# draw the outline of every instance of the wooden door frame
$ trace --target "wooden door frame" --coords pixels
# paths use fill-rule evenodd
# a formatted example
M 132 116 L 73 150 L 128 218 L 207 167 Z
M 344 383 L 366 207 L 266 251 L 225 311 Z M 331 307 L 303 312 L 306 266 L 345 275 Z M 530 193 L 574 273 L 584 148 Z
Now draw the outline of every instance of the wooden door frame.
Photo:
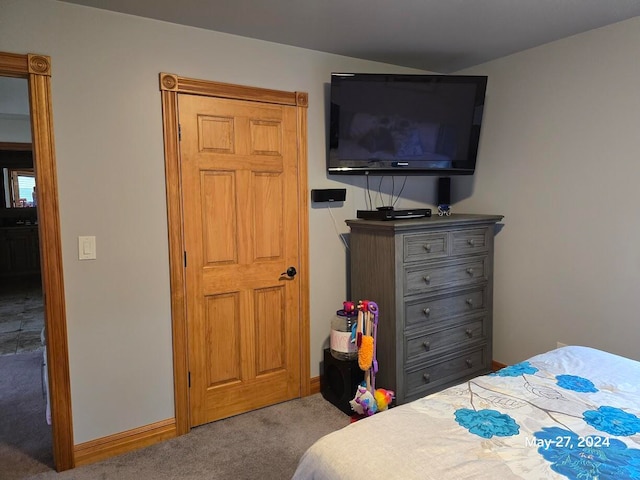
M 24 55 L 0 52 L 0 75 L 27 79 L 29 88 L 30 115 L 35 175 L 38 188 L 38 215 L 41 273 L 44 301 L 50 400 L 52 423 L 52 441 L 54 464 L 58 471 L 74 468 L 73 434 L 69 366 L 62 260 L 62 250 L 60 228 L 51 95 L 51 61 L 49 56 L 30 54 Z
M 300 396 L 310 396 L 310 344 L 309 295 L 309 252 L 307 168 L 307 117 L 308 95 L 304 92 L 289 92 L 185 78 L 174 74 L 160 73 L 159 77 L 162 103 L 168 224 L 173 347 L 174 390 L 176 432 L 179 436 L 190 431 L 189 389 L 188 384 L 188 344 L 187 340 L 186 287 L 184 272 L 184 243 L 178 118 L 178 94 L 187 94 L 295 106 L 297 114 L 299 225 L 299 248 L 300 266 L 298 276 L 300 294 Z

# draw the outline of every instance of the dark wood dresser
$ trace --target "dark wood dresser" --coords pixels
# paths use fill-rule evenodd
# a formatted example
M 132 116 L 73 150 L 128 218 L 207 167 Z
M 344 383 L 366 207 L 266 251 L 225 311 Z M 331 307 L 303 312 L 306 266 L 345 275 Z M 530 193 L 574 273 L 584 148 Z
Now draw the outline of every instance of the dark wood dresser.
M 351 230 L 350 241 L 351 264 L 350 273 L 351 299 L 355 301 L 367 299 L 379 305 L 379 321 L 377 343 L 378 371 L 375 386 L 395 390 L 397 405 L 407 402 L 492 370 L 492 317 L 494 237 L 497 224 L 503 217 L 499 215 L 454 214 L 448 217 L 433 216 L 420 219 L 381 221 L 363 220 L 346 220 Z

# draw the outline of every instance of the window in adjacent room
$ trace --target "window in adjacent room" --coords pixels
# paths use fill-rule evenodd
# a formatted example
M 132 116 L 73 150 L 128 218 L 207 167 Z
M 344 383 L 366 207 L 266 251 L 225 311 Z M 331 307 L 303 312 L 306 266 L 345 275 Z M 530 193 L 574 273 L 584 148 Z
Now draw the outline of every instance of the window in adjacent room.
M 8 178 L 10 185 L 10 203 L 12 207 L 35 207 L 37 204 L 37 198 L 35 180 L 35 174 L 33 169 L 8 169 Z

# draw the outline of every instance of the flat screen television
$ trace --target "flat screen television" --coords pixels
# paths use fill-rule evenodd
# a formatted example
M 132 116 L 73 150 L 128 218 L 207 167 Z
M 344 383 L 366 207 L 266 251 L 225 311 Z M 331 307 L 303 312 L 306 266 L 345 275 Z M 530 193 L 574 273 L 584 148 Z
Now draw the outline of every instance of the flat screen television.
M 332 174 L 415 175 L 472 175 L 475 170 L 487 80 L 487 76 L 342 73 L 333 73 L 331 77 L 329 140 L 327 171 Z

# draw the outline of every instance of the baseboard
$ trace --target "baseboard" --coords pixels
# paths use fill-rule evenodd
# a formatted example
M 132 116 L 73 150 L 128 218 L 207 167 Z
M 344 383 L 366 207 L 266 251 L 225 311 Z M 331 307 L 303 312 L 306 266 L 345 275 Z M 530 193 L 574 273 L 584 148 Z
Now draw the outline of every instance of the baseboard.
M 146 447 L 177 436 L 175 419 L 172 418 L 152 424 L 80 444 L 74 446 L 74 456 L 75 466 L 79 466 L 89 464 L 131 451 Z M 310 394 L 321 393 L 320 376 L 310 378 Z
M 494 372 L 506 367 L 508 365 L 493 360 L 492 363 L 492 369 Z
M 87 442 L 74 446 L 74 454 L 75 466 L 79 466 L 89 464 L 144 447 L 146 447 L 165 440 L 176 437 L 176 423 L 174 418 L 166 420 Z
M 320 377 L 318 376 L 316 377 L 312 377 L 310 380 L 310 394 L 316 394 L 321 392 L 321 390 Z

